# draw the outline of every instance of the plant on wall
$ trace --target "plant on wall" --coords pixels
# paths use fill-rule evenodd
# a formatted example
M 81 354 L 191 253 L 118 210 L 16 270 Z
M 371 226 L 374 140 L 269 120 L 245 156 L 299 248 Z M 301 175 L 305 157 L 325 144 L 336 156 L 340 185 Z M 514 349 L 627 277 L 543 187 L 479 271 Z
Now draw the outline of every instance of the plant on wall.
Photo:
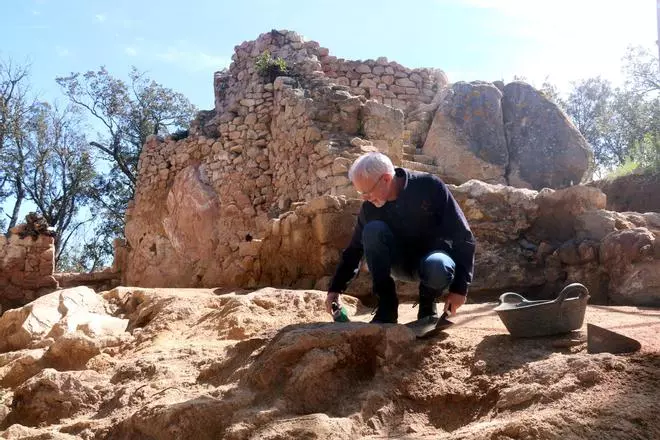
M 268 50 L 266 50 L 259 56 L 257 58 L 255 62 L 255 67 L 260 74 L 271 82 L 272 82 L 279 76 L 286 75 L 288 72 L 286 61 L 280 57 L 273 58 Z

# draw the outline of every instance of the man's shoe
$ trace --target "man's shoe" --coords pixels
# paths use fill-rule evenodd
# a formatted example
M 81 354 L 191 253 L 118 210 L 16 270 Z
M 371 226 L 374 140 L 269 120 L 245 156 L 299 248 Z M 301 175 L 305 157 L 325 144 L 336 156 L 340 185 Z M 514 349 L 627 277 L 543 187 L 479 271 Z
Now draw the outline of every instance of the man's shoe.
M 376 311 L 374 316 L 370 322 L 373 323 L 385 324 L 388 323 L 397 323 L 398 319 L 398 299 L 395 295 L 394 299 L 390 297 L 386 298 L 380 298 Z
M 378 324 L 395 324 L 398 322 L 398 318 L 395 313 L 394 316 L 390 315 L 391 316 L 378 316 L 378 311 L 369 323 Z
M 379 299 L 375 315 L 371 321 L 371 323 L 378 323 L 382 324 L 387 323 L 397 323 L 398 319 L 398 306 L 399 304 L 394 281 L 390 278 L 384 282 L 374 286 L 374 293 Z
M 421 318 L 431 317 L 435 319 L 439 318 L 437 311 L 437 306 L 435 301 L 437 296 L 436 291 L 425 286 L 421 284 L 420 285 L 419 307 L 418 312 L 417 319 L 423 319 Z

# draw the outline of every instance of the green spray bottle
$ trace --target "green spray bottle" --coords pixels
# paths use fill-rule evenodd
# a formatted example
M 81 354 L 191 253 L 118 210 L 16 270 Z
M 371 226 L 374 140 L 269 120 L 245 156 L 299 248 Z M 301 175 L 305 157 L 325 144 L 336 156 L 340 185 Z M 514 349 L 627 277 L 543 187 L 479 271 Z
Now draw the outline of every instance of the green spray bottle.
M 348 317 L 345 307 L 341 306 L 336 302 L 333 302 L 331 305 L 332 311 L 332 315 L 335 322 L 349 322 L 350 320 Z

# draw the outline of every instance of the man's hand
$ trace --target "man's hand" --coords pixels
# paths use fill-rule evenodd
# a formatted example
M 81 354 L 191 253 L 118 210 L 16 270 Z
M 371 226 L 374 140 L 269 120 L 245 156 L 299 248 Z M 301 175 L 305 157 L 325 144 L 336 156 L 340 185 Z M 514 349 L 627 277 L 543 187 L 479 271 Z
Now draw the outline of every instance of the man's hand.
M 339 305 L 339 295 L 341 295 L 337 292 L 328 292 L 327 295 L 325 303 L 326 307 L 326 311 L 330 314 L 332 314 L 332 303 L 335 302 Z
M 445 300 L 445 304 L 444 311 L 450 310 L 450 316 L 455 316 L 457 309 L 465 303 L 466 299 L 466 295 L 463 295 L 456 293 L 449 292 Z

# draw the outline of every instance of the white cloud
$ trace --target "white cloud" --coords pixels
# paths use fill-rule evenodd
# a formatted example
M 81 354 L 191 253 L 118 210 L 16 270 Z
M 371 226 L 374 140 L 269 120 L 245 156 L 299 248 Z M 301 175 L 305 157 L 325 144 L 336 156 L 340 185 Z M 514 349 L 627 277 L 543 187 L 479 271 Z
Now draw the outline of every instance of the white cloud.
M 95 18 L 97 21 L 102 23 L 106 21 L 107 20 L 107 16 L 104 14 L 97 14 L 96 13 Z
M 136 48 L 132 47 L 126 47 L 124 51 L 127 55 L 131 56 L 135 56 L 138 54 L 138 50 Z
M 66 57 L 71 55 L 70 51 L 67 48 L 59 46 L 56 46 L 55 50 L 56 50 L 57 55 L 61 57 Z
M 539 86 L 547 76 L 562 88 L 572 81 L 599 75 L 616 83 L 621 81 L 621 59 L 629 45 L 638 45 L 653 48 L 657 39 L 655 7 L 652 1 L 640 1 L 628 2 L 609 0 L 554 0 L 550 3 L 525 0 L 437 0 L 439 4 L 444 4 L 480 10 L 488 15 L 480 24 L 496 43 L 492 46 L 484 42 L 483 50 L 497 50 L 508 64 L 510 74 L 505 73 L 505 78 L 515 74 L 527 77 Z M 505 40 L 511 48 L 504 48 L 497 44 Z

